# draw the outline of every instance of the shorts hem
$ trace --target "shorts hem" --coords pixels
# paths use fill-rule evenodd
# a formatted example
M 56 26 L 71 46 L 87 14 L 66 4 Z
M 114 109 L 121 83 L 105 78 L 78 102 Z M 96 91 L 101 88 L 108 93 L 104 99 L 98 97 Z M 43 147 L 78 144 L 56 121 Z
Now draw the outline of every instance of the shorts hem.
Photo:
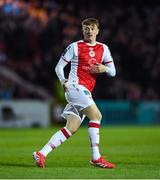
M 67 102 L 70 104 L 74 106 L 80 106 L 81 107 L 81 111 L 86 108 L 94 104 L 95 104 L 94 100 L 93 102 L 89 104 L 84 106 L 84 105 L 76 103 L 71 102 Z
M 65 115 L 70 115 L 70 114 L 74 115 L 79 118 L 80 121 L 82 122 L 83 121 L 78 115 L 71 111 L 67 111 L 69 112 L 64 112 L 61 116 L 66 119 Z

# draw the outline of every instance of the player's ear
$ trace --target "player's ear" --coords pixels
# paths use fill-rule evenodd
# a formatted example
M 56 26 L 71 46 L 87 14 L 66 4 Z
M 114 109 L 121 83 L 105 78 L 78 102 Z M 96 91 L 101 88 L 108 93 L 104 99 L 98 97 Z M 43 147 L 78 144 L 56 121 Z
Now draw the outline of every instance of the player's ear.
M 99 27 L 97 30 L 97 36 L 99 33 Z
M 83 30 L 82 28 L 81 32 L 83 36 L 85 35 Z
M 84 36 L 84 27 L 82 25 L 81 31 Z

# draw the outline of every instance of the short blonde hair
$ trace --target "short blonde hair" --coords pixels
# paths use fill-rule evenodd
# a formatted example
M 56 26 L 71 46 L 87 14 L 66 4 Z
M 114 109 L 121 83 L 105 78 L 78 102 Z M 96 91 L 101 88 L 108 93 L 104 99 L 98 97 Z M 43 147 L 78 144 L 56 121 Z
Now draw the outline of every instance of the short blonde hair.
M 99 29 L 99 23 L 98 19 L 92 18 L 86 18 L 88 19 L 84 19 L 82 22 L 82 26 L 85 25 L 96 25 Z

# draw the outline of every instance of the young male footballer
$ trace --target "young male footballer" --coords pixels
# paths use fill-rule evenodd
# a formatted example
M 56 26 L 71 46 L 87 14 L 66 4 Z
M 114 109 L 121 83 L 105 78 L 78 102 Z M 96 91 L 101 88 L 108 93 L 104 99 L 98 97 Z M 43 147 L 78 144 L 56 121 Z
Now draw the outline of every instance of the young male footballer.
M 97 19 L 93 18 L 88 18 L 84 20 L 83 19 L 82 24 L 83 40 L 71 43 L 66 49 L 63 53 L 55 69 L 57 75 L 63 87 L 65 92 L 65 96 L 68 103 L 65 108 L 62 115 L 67 121 L 66 126 L 61 129 L 53 135 L 46 145 L 40 150 L 33 153 L 33 156 L 37 166 L 42 168 L 45 167 L 46 156 L 53 150 L 59 146 L 64 142 L 78 130 L 81 124 L 85 117 L 89 118 L 88 129 L 91 144 L 92 156 L 90 162 L 92 165 L 104 168 L 114 168 L 115 164 L 108 162 L 105 158 L 101 156 L 99 149 L 99 132 L 102 115 L 95 103 L 92 97 L 92 92 L 95 86 L 97 74 L 104 73 L 109 76 L 115 76 L 116 72 L 114 63 L 109 48 L 104 44 L 96 41 L 96 38 L 99 32 L 99 23 Z M 71 61 L 71 67 L 68 79 L 65 78 L 64 73 L 64 67 Z

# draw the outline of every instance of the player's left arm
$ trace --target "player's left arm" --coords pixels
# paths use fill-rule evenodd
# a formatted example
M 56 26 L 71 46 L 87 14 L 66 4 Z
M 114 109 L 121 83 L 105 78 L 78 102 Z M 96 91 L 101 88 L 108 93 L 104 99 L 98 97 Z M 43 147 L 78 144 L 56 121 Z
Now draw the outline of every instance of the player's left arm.
M 107 73 L 107 75 L 115 77 L 114 76 L 116 75 L 116 71 L 112 56 L 111 55 L 110 51 L 107 46 L 104 46 L 104 51 L 103 62 L 102 60 L 103 64 L 98 64 L 98 63 L 92 66 L 91 69 L 91 73 L 95 74 L 98 73 Z

